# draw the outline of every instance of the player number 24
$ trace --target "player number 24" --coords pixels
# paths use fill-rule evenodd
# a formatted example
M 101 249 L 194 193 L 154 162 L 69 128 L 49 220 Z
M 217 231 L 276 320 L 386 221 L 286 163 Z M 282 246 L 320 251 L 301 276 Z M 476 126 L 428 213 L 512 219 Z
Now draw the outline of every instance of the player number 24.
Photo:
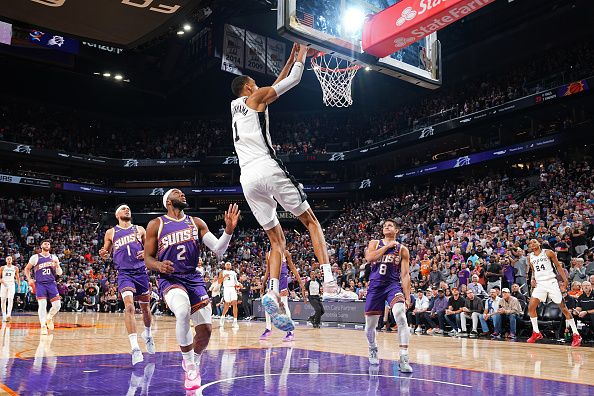
M 542 266 L 535 265 L 535 270 L 538 271 L 542 271 L 540 270 L 544 271 L 546 269 L 545 264 L 540 265 Z

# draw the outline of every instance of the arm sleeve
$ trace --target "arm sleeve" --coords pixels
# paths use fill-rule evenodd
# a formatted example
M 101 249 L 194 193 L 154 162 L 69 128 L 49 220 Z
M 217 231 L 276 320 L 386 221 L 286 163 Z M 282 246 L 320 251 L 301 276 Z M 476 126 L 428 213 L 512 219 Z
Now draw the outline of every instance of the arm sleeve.
M 223 255 L 227 249 L 232 236 L 224 232 L 220 238 L 216 238 L 211 232 L 206 233 L 202 239 L 203 239 L 204 244 L 213 252 L 219 257 Z
M 295 62 L 293 66 L 290 73 L 287 77 L 276 84 L 272 86 L 278 96 L 280 96 L 298 84 L 300 81 L 303 73 L 304 67 L 303 63 L 299 62 Z

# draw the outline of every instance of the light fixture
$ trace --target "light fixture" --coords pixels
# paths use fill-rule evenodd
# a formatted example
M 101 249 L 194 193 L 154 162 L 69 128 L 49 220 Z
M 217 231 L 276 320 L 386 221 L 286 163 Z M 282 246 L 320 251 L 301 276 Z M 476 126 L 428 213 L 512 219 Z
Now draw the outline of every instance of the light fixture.
M 183 25 L 183 30 L 187 32 L 189 32 L 192 28 L 193 27 L 189 24 L 187 23 Z
M 114 79 L 119 81 L 123 80 L 123 76 L 120 74 L 116 74 L 114 77 Z
M 370 71 L 371 69 L 371 67 L 370 66 L 366 66 L 365 69 L 366 71 Z
M 180 36 L 184 35 L 185 32 L 183 30 L 179 30 L 178 32 L 177 30 L 177 35 Z
M 110 77 L 111 75 L 112 74 L 108 72 L 104 72 L 103 75 L 105 77 Z
M 92 73 L 95 75 L 99 75 L 102 73 L 97 72 Z
M 354 33 L 360 31 L 363 26 L 365 19 L 365 12 L 360 8 L 355 7 L 351 7 L 345 11 L 342 17 L 342 23 L 343 27 L 346 33 Z

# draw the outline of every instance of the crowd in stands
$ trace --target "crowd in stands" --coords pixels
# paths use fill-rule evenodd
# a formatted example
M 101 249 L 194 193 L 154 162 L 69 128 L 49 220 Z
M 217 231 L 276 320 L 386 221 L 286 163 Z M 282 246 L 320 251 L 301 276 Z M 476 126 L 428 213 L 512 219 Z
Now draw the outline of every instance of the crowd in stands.
M 347 114 L 326 112 L 315 114 L 274 114 L 271 118 L 272 139 L 278 154 L 303 154 L 348 150 L 407 133 L 415 129 L 499 105 L 525 95 L 594 75 L 594 49 L 590 40 L 567 47 L 558 48 L 496 74 L 486 73 L 430 94 L 415 104 L 401 105 L 395 110 L 373 114 L 351 111 Z M 40 148 L 65 150 L 73 153 L 121 158 L 153 159 L 178 158 L 197 158 L 209 155 L 227 155 L 232 151 L 230 123 L 226 115 L 209 119 L 163 120 L 108 120 L 94 115 L 80 114 L 73 110 L 19 103 L 9 100 L 0 100 L 0 139 L 30 145 Z
M 496 330 L 501 325 L 496 314 L 502 298 L 510 300 L 504 290 L 509 289 L 513 297 L 525 302 L 531 291 L 526 259 L 528 239 L 536 238 L 545 246 L 555 250 L 572 285 L 565 296 L 568 307 L 577 307 L 579 298 L 594 279 L 593 241 L 594 235 L 594 178 L 590 163 L 552 159 L 481 178 L 469 178 L 465 182 L 447 180 L 429 187 L 413 186 L 405 192 L 395 193 L 384 199 L 348 203 L 338 217 L 324 225 L 334 276 L 340 286 L 354 298 L 365 300 L 370 266 L 363 258 L 368 241 L 380 237 L 382 219 L 393 216 L 400 228 L 399 238 L 410 249 L 412 288 L 420 303 L 410 308 L 410 319 L 422 331 L 438 334 L 450 323 L 455 334 L 466 326 L 443 299 L 459 295 L 458 310 L 466 304 L 474 311 L 494 310 L 491 316 L 473 318 L 473 332 L 480 321 L 483 333 L 489 330 L 485 319 L 491 319 Z M 116 272 L 110 260 L 104 262 L 97 254 L 104 230 L 98 229 L 99 210 L 75 198 L 65 198 L 53 194 L 46 196 L 0 197 L 0 259 L 12 254 L 21 270 L 44 238 L 49 238 L 64 270 L 58 286 L 67 310 L 87 310 L 116 311 L 121 309 L 121 299 L 116 290 Z M 260 229 L 241 229 L 236 232 L 224 258 L 244 279 L 244 297 L 250 300 L 259 297 L 266 253 L 269 247 L 265 233 Z M 286 231 L 287 246 L 300 273 L 306 279 L 318 269 L 308 232 Z M 204 252 L 199 270 L 205 274 L 209 287 L 222 265 L 210 252 Z M 152 276 L 154 311 L 165 311 L 166 307 L 157 294 L 156 279 Z M 298 282 L 291 277 L 289 287 L 292 298 L 303 297 Z M 21 303 L 33 301 L 25 282 L 19 290 Z M 430 297 L 425 304 L 423 296 Z

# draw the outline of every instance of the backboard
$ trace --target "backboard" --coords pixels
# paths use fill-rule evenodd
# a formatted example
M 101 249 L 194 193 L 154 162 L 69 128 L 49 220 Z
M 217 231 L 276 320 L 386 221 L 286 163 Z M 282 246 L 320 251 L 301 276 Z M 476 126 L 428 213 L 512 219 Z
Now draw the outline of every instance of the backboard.
M 280 35 L 289 39 L 341 57 L 355 63 L 427 88 L 435 89 L 441 85 L 441 50 L 436 32 L 385 58 L 379 58 L 363 52 L 361 46 L 361 38 L 363 23 L 367 15 L 375 14 L 396 3 L 401 0 L 278 0 L 278 9 L 277 28 Z

